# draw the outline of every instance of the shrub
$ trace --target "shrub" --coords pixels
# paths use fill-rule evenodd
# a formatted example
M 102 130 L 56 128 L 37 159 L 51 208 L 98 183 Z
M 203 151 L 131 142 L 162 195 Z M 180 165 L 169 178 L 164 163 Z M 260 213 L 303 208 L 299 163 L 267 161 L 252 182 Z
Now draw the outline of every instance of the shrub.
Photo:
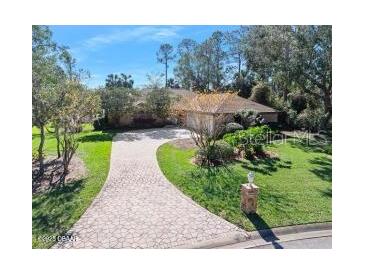
M 307 105 L 307 100 L 305 96 L 301 94 L 297 93 L 293 95 L 292 94 L 290 102 L 291 108 L 295 110 L 298 113 L 302 112 L 306 107 Z
M 232 123 L 228 123 L 225 128 L 225 132 L 228 133 L 230 133 L 235 132 L 235 131 L 244 129 L 243 126 L 237 123 L 231 122 Z
M 324 128 L 325 127 L 326 119 L 327 118 L 325 113 L 323 109 L 322 108 L 310 109 L 312 108 L 307 108 L 297 116 L 297 124 L 300 126 L 310 130 L 313 131 L 313 130 L 318 131 Z
M 243 127 L 242 129 L 248 128 L 248 127 L 256 125 L 256 120 L 258 116 L 257 112 L 252 110 L 244 110 L 244 111 L 237 113 L 236 113 L 234 117 L 236 121 L 240 123 Z
M 287 122 L 289 126 L 293 128 L 297 128 L 298 127 L 297 123 L 297 119 L 298 115 L 296 111 L 292 109 L 290 109 L 286 112 L 287 114 Z
M 217 153 L 219 158 L 223 161 L 225 161 L 231 159 L 234 154 L 234 148 L 226 142 L 222 140 L 220 140 L 215 143 L 215 149 Z
M 171 101 L 171 98 L 167 90 L 163 89 L 157 89 L 157 88 L 148 93 L 146 100 L 147 109 L 152 113 L 159 117 L 159 118 L 163 118 L 163 119 L 167 117 L 169 113 Z
M 250 98 L 250 100 L 266 105 L 270 105 L 270 97 L 271 91 L 269 87 L 261 83 L 253 87 L 252 92 Z
M 240 151 L 244 151 L 245 157 L 249 158 L 254 155 L 262 153 L 264 150 L 264 145 L 267 141 L 267 139 L 270 129 L 267 125 L 263 125 L 265 126 L 252 127 L 246 130 L 239 130 L 234 133 L 229 133 L 224 135 L 223 139 L 229 144 L 234 147 L 235 147 Z
M 100 95 L 102 103 L 102 109 L 105 109 L 106 115 L 115 113 L 119 114 L 123 114 L 132 112 L 133 110 L 137 95 L 136 91 L 132 89 L 113 87 L 114 88 L 102 89 L 98 91 Z
M 108 125 L 107 118 L 105 117 L 101 118 L 100 118 L 96 120 L 94 120 L 93 124 L 94 130 L 98 131 L 103 130 L 110 128 L 110 125 Z
M 219 141 L 218 141 L 213 145 L 203 148 L 201 148 L 197 151 L 196 156 L 198 163 L 202 165 L 214 165 L 221 164 L 229 160 L 231 160 L 234 154 L 234 148 L 227 143 L 227 142 L 221 140 Z

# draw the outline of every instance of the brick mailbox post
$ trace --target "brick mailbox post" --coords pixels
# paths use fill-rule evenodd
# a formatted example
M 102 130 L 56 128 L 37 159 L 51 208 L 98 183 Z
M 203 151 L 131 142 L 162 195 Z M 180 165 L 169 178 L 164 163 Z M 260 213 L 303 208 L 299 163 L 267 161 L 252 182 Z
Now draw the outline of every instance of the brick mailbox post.
M 247 214 L 256 213 L 257 209 L 257 202 L 259 191 L 259 187 L 251 183 L 241 184 L 241 209 Z

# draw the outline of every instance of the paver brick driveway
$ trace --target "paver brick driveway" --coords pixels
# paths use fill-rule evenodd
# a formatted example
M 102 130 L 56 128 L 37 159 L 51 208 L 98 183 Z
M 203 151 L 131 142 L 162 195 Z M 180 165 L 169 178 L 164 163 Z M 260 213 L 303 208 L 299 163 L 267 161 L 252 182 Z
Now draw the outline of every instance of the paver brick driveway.
M 104 187 L 91 205 L 69 232 L 76 237 L 76 241 L 57 243 L 53 248 L 170 248 L 213 239 L 234 233 L 244 234 L 245 232 L 234 225 L 209 212 L 184 195 L 167 180 L 159 169 L 156 157 L 156 151 L 159 146 L 169 140 L 179 138 L 186 138 L 190 136 L 186 130 L 169 128 L 170 129 L 159 129 L 139 130 L 116 134 L 112 146 L 110 171 Z

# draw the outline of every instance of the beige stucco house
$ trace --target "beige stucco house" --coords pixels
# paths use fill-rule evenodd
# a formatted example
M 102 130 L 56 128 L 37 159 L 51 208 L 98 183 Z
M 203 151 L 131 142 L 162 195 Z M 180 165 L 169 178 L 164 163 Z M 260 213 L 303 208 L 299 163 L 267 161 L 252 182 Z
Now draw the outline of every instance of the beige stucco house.
M 226 123 L 227 122 L 234 121 L 234 115 L 245 110 L 253 110 L 259 114 L 269 123 L 277 123 L 279 112 L 272 108 L 258 103 L 248 99 L 246 99 L 234 94 L 228 96 L 224 93 L 220 94 L 205 94 L 200 98 L 196 95 L 191 95 L 190 98 L 179 105 L 180 110 L 184 110 L 184 115 L 180 118 L 184 120 L 184 124 L 189 128 L 199 128 L 203 123 L 205 127 L 211 129 L 215 128 L 215 124 L 218 122 L 217 119 L 221 120 L 223 116 Z M 210 99 L 209 96 L 213 96 Z

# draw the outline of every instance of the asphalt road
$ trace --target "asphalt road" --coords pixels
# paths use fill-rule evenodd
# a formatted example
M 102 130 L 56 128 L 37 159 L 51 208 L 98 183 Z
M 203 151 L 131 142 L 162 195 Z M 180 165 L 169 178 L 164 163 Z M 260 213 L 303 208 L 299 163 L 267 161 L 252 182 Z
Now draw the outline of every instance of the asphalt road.
M 329 236 L 325 237 L 314 238 L 295 240 L 283 242 L 275 242 L 271 244 L 254 247 L 256 249 L 331 249 L 332 247 L 332 236 Z

